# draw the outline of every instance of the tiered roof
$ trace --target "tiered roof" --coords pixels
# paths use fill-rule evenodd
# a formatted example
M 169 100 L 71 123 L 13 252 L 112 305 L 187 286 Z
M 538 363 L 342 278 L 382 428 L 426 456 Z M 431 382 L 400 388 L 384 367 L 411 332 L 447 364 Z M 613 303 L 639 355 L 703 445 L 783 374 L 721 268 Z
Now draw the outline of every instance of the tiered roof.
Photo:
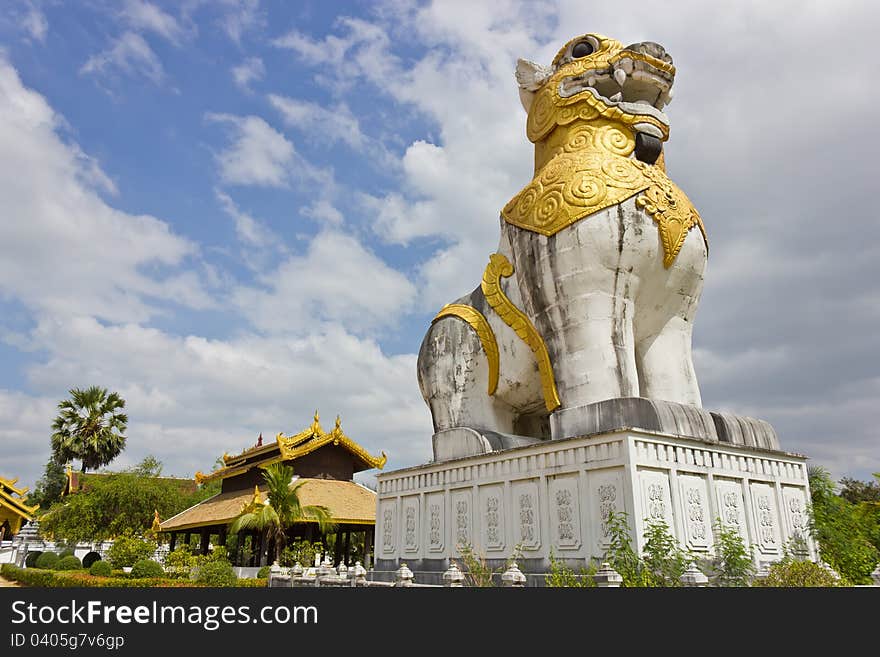
M 194 479 L 200 484 L 218 479 L 223 479 L 242 474 L 255 467 L 268 465 L 272 463 L 297 459 L 327 445 L 343 446 L 354 458 L 355 472 L 375 468 L 382 469 L 388 458 L 383 451 L 380 457 L 374 456 L 346 435 L 341 428 L 341 418 L 337 416 L 334 428 L 329 432 L 325 432 L 320 423 L 318 412 L 316 410 L 313 421 L 309 427 L 295 435 L 285 436 L 282 432 L 277 434 L 275 441 L 264 445 L 259 444 L 233 456 L 223 453 L 224 467 L 206 474 L 197 471 Z
M 28 506 L 25 500 L 25 496 L 28 491 L 28 487 L 17 487 L 18 478 L 10 479 L 0 477 L 0 525 L 4 521 L 8 521 L 13 534 L 18 532 L 23 521 L 33 521 L 33 515 L 39 507 L 39 505 Z

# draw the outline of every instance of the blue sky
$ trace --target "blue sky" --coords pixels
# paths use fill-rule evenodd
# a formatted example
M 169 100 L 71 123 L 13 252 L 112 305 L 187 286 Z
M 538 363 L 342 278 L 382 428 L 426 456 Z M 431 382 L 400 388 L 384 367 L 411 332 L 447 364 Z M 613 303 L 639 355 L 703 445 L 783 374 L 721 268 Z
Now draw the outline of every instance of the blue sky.
M 121 392 L 129 404 L 129 442 L 118 466 L 155 454 L 168 474 L 189 475 L 265 436 L 301 430 L 318 407 L 327 426 L 339 412 L 347 433 L 398 468 L 429 460 L 431 421 L 415 381 L 415 354 L 436 309 L 473 288 L 498 239 L 498 209 L 530 179 L 532 155 L 512 74 L 517 56 L 548 63 L 560 45 L 576 34 L 599 31 L 624 41 L 656 40 L 671 52 L 679 69 L 667 159 L 671 174 L 700 208 L 711 240 L 710 264 L 695 332 L 695 359 L 705 407 L 762 417 L 775 425 L 784 449 L 806 454 L 838 476 L 868 477 L 880 469 L 878 449 L 878 226 L 871 210 L 876 166 L 864 151 L 863 120 L 880 102 L 870 67 L 873 11 L 866 3 L 792 4 L 675 2 L 658 15 L 654 3 L 633 2 L 625 13 L 606 3 L 433 2 L 97 1 L 70 3 L 21 0 L 0 8 L 0 337 L 0 473 L 32 484 L 46 462 L 53 409 L 69 388 L 99 384 Z

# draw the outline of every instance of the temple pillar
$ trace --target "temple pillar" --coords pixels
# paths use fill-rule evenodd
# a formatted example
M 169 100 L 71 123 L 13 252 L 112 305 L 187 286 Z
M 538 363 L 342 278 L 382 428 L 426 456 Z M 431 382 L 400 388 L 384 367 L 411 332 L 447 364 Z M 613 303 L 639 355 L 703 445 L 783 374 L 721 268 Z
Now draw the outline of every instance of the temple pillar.
M 364 543 L 364 559 L 363 564 L 365 569 L 369 570 L 371 568 L 372 564 L 371 556 L 373 539 L 373 529 L 369 528 L 365 530 Z

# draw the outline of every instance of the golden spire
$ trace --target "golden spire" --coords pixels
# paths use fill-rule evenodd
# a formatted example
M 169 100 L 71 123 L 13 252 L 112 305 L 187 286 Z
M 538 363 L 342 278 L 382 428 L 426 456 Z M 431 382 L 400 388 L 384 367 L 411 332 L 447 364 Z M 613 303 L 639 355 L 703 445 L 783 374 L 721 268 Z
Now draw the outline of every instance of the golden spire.
M 157 510 L 154 509 L 154 516 L 152 525 L 151 530 L 155 533 L 160 532 L 160 518 Z
M 251 504 L 258 505 L 263 505 L 262 501 L 261 496 L 258 485 L 255 485 L 254 492 L 254 496 Z

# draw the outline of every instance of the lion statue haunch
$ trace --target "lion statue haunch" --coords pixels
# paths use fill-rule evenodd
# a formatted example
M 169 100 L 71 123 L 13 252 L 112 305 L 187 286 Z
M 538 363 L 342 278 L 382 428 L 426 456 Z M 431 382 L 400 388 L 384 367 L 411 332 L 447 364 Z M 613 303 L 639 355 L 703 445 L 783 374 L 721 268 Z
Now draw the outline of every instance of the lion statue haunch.
M 419 386 L 433 416 L 435 458 L 461 456 L 542 439 L 582 435 L 594 425 L 585 409 L 605 400 L 634 397 L 701 408 L 701 399 L 691 355 L 692 330 L 709 249 L 701 218 L 683 192 L 666 175 L 662 145 L 669 137 L 669 120 L 661 110 L 671 99 L 675 69 L 665 49 L 652 41 L 629 45 L 592 33 L 572 39 L 559 51 L 549 68 L 519 59 L 516 72 L 522 103 L 528 113 L 527 136 L 535 145 L 535 177 L 502 210 L 499 252 L 491 255 L 479 288 L 440 310 L 421 345 L 418 361 Z

